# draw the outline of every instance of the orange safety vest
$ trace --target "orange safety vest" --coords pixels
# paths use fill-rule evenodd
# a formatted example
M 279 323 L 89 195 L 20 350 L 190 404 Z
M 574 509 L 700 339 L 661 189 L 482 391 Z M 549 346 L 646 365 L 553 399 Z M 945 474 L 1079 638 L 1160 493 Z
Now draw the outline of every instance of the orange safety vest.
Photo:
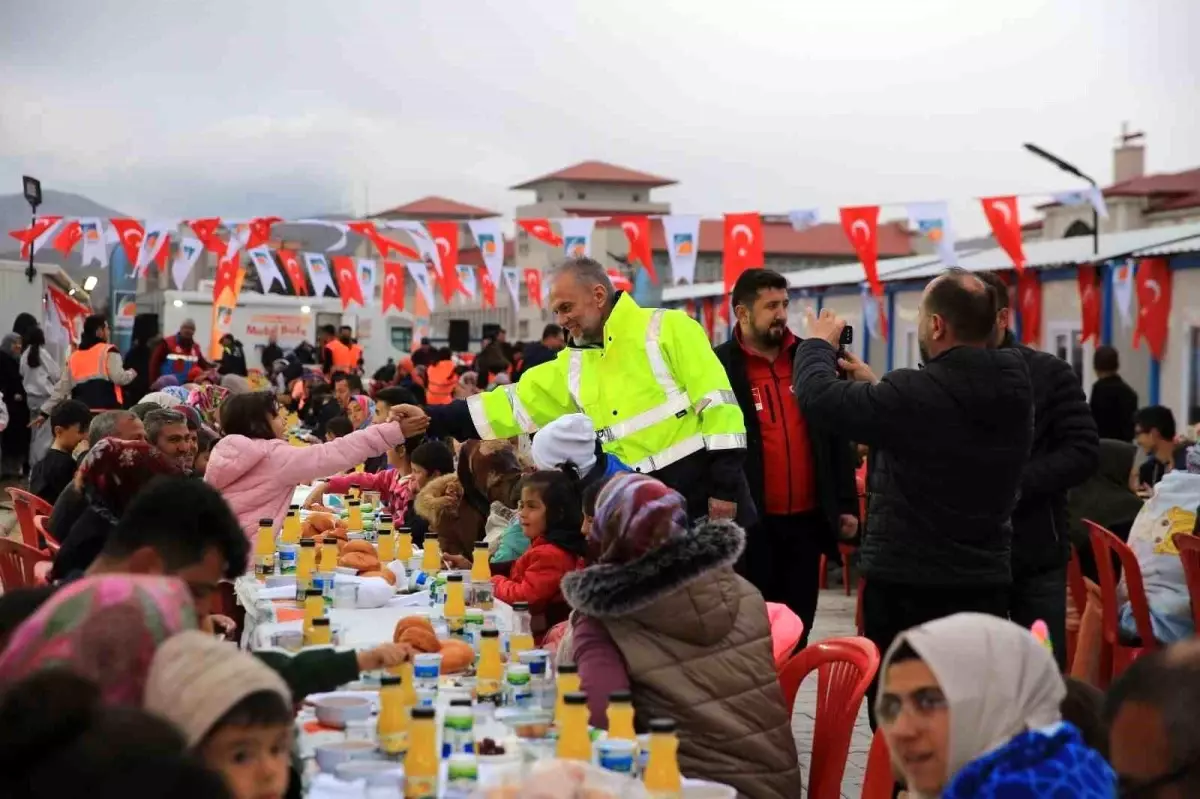
M 340 371 L 349 373 L 357 370 L 362 357 L 362 348 L 357 344 L 345 345 L 339 339 L 334 339 L 326 345 L 331 354 L 334 371 Z
M 72 380 L 72 397 L 86 404 L 94 411 L 109 410 L 119 408 L 123 405 L 123 395 L 121 387 L 113 383 L 108 368 L 108 356 L 110 352 L 118 352 L 115 347 L 105 342 L 100 342 L 85 350 L 78 350 L 72 354 L 68 360 L 68 367 Z
M 454 391 L 459 381 L 454 362 L 450 360 L 444 360 L 428 368 L 426 395 L 426 402 L 430 405 L 442 405 L 451 403 L 454 398 Z

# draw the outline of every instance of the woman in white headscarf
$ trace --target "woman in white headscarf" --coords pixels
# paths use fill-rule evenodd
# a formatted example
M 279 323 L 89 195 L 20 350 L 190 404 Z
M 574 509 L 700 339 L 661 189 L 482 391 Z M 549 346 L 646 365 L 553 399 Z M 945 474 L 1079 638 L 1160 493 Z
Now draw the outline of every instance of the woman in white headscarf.
M 962 613 L 915 627 L 898 636 L 883 661 L 876 712 L 895 767 L 907 783 L 909 796 L 918 799 L 973 799 L 1069 796 L 1081 799 L 1105 799 L 1116 796 L 1115 776 L 1101 756 L 1082 742 L 1078 730 L 1061 720 L 1060 705 L 1067 691 L 1052 654 L 1029 630 L 994 616 Z

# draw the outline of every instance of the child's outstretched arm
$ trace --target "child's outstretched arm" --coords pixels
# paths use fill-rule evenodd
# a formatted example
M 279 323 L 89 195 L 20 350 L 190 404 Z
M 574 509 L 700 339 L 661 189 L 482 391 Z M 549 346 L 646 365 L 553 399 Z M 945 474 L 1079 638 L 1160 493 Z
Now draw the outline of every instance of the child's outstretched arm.
M 558 592 L 562 577 L 569 570 L 554 558 L 538 558 L 527 565 L 519 579 L 498 575 L 492 577 L 495 598 L 510 604 L 517 602 L 527 602 L 534 613 L 542 612 Z

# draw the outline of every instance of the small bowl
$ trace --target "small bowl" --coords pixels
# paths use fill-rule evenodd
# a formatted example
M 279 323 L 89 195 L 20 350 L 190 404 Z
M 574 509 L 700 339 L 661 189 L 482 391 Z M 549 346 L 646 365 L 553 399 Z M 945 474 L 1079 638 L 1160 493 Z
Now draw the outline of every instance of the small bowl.
M 378 760 L 379 756 L 375 745 L 368 741 L 341 741 L 332 743 L 315 746 L 315 758 L 321 771 L 332 774 L 336 772 L 338 766 L 351 761 L 365 761 Z
M 547 710 L 543 710 L 508 708 L 503 708 L 496 711 L 495 716 L 496 720 L 502 723 L 516 738 L 524 740 L 539 740 L 548 737 L 553 721 L 553 713 Z
M 335 768 L 335 774 L 338 779 L 349 782 L 360 779 L 365 779 L 367 787 L 392 788 L 402 789 L 404 784 L 404 770 L 401 764 L 394 762 L 382 760 L 362 760 L 356 759 L 343 762 Z
M 322 725 L 337 729 L 344 729 L 347 721 L 364 720 L 369 719 L 372 713 L 372 703 L 364 697 L 350 696 L 328 696 L 317 700 L 314 704 L 317 719 Z

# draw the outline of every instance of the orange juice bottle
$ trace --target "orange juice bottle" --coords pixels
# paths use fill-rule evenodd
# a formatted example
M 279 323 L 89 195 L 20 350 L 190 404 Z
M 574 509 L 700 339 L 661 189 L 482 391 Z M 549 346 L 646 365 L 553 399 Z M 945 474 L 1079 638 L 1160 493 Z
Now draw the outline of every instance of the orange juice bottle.
M 576 664 L 564 663 L 557 666 L 556 682 L 557 696 L 554 719 L 556 725 L 561 725 L 564 719 L 565 707 L 565 698 L 567 694 L 580 691 L 581 687 L 581 680 Z
M 670 719 L 651 719 L 650 726 L 649 754 L 643 777 L 643 781 L 648 792 L 655 799 L 676 799 L 682 794 L 682 779 L 677 759 L 678 741 L 676 733 L 676 723 Z
M 448 574 L 446 588 L 446 600 L 444 605 L 443 614 L 450 634 L 457 637 L 462 635 L 465 622 L 466 607 L 465 602 L 465 589 L 462 572 Z
M 284 519 L 281 537 L 282 543 L 295 544 L 299 542 L 301 537 L 301 531 L 300 508 L 298 505 L 290 505 Z
M 499 632 L 495 629 L 484 628 L 480 632 L 480 651 L 476 671 L 476 695 L 479 702 L 499 703 L 501 692 L 501 679 L 503 675 L 503 667 L 500 654 Z
M 304 619 L 302 628 L 305 639 L 309 636 L 316 619 L 323 617 L 324 613 L 324 608 L 323 593 L 320 589 L 308 588 L 305 592 L 304 607 Z
M 267 576 L 274 573 L 275 542 L 273 528 L 273 519 L 265 518 L 259 520 L 259 526 L 255 542 L 255 566 L 256 576 L 261 580 L 265 580 Z
M 393 534 L 392 517 L 386 514 L 378 515 L 376 530 L 376 543 L 377 553 L 380 561 L 385 564 L 396 558 L 395 541 Z M 407 567 L 407 562 L 401 559 L 402 563 Z M 410 540 L 410 551 L 411 549 L 411 538 Z
M 439 544 L 436 537 L 427 537 L 424 543 L 424 546 L 421 570 L 432 577 L 442 570 L 442 558 Z
M 320 561 L 320 570 L 324 572 L 331 572 L 337 567 L 338 557 L 337 538 L 332 536 L 327 536 L 322 539 L 322 545 Z
M 347 528 L 349 532 L 361 533 L 363 530 L 361 506 L 361 501 L 356 498 L 348 501 Z
M 297 601 L 304 602 L 307 590 L 312 587 L 312 580 L 316 567 L 316 541 L 312 538 L 301 540 L 299 555 L 297 560 L 296 585 L 296 591 Z
M 592 753 L 590 736 L 588 729 L 588 718 L 587 695 L 582 692 L 570 692 L 564 698 L 564 719 L 558 730 L 556 757 L 560 759 L 590 761 Z
M 405 799 L 435 799 L 438 795 L 438 774 L 440 767 L 440 758 L 437 749 L 437 731 L 435 725 L 436 709 L 419 707 L 412 710 L 408 751 L 404 759 L 405 783 Z
M 607 709 L 608 731 L 608 738 L 633 741 L 637 741 L 634 726 L 634 710 L 632 704 L 632 694 L 628 691 L 618 691 L 610 694 Z
M 327 646 L 332 643 L 330 621 L 328 617 L 322 616 L 313 619 L 312 624 L 307 636 L 304 640 L 304 646 Z
M 380 697 L 380 711 L 377 721 L 377 737 L 379 749 L 388 760 L 402 760 L 407 753 L 409 744 L 410 708 L 404 704 L 402 678 L 397 676 L 383 676 L 381 680 Z
M 524 602 L 513 602 L 512 607 L 512 630 L 509 635 L 509 644 L 508 648 L 510 661 L 515 661 L 520 652 L 534 649 L 534 640 L 531 628 L 531 616 L 528 603 Z
M 398 530 L 395 555 L 395 558 L 405 565 L 406 569 L 413 555 L 412 533 L 410 528 L 402 525 Z M 385 517 L 391 522 L 391 516 Z
M 472 582 L 489 582 L 491 577 L 489 558 L 489 548 L 486 543 L 478 544 L 474 547 L 472 565 L 470 575 Z

